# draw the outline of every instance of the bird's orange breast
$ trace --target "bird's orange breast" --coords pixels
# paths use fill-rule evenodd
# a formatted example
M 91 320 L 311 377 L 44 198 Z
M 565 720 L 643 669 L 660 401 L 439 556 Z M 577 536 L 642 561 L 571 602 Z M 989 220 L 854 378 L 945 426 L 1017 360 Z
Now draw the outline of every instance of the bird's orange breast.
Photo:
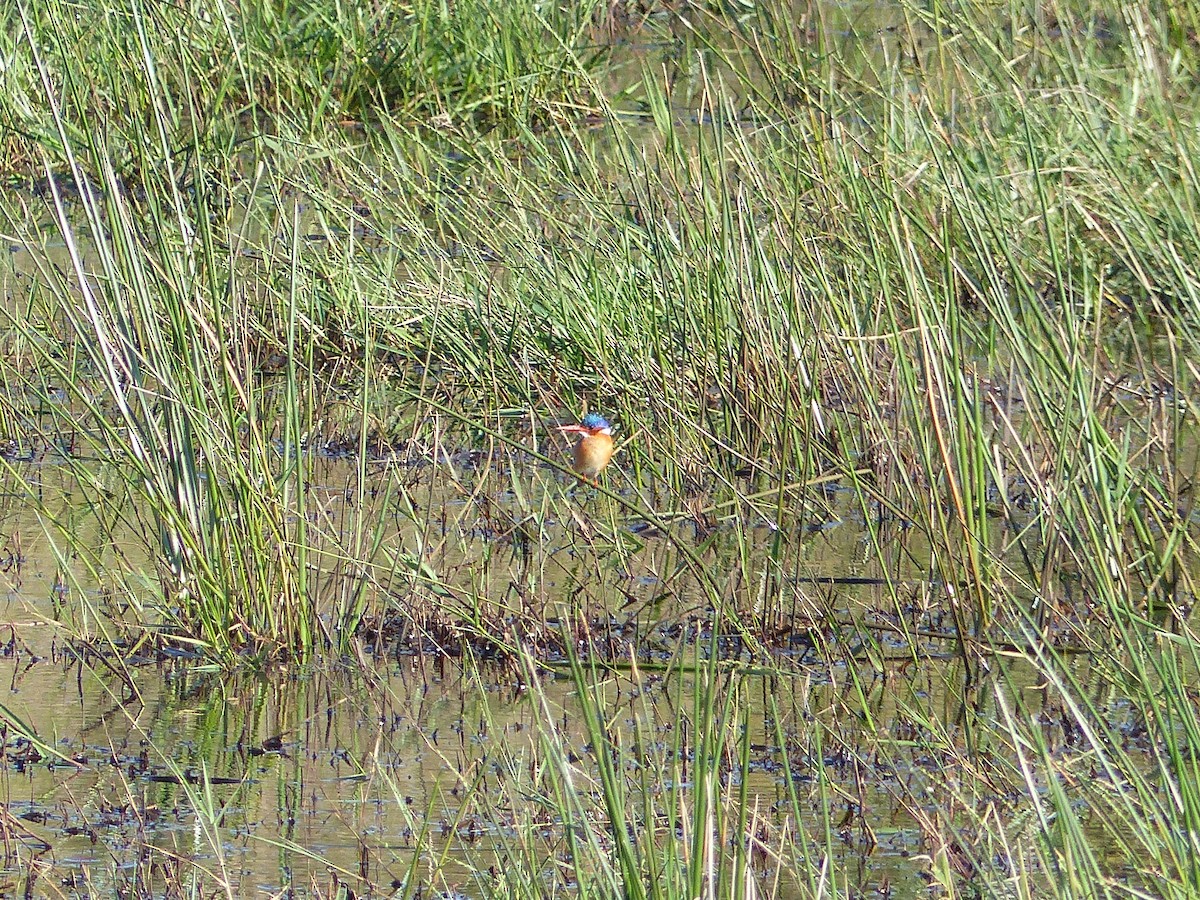
M 595 479 L 611 460 L 614 452 L 614 442 L 611 435 L 600 433 L 581 435 L 575 445 L 574 452 L 574 468 L 577 473 L 590 479 Z

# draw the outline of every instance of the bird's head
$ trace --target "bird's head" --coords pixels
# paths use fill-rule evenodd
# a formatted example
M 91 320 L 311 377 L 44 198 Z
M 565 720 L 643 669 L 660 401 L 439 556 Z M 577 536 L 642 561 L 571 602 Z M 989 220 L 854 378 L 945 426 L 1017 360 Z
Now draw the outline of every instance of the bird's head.
M 589 435 L 603 434 L 612 435 L 612 426 L 606 419 L 594 412 L 585 416 L 579 425 L 573 425 L 559 426 L 561 430 L 565 432 Z

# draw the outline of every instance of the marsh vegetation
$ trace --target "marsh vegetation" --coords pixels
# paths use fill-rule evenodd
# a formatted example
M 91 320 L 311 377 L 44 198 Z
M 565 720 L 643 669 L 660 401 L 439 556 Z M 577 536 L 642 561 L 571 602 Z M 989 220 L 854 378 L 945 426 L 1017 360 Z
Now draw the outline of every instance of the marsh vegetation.
M 0 226 L 6 239 L 0 379 L 3 479 L 0 572 L 9 581 L 4 858 L 12 890 L 32 895 L 713 898 L 1195 896 L 1200 893 L 1196 601 L 1200 287 L 1198 9 L 1191 5 L 1052 0 L 1047 3 L 587 3 L 197 0 L 174 4 L 1 0 L 10 26 L 0 38 Z M 596 488 L 574 479 L 558 425 L 592 410 L 618 423 L 619 454 Z

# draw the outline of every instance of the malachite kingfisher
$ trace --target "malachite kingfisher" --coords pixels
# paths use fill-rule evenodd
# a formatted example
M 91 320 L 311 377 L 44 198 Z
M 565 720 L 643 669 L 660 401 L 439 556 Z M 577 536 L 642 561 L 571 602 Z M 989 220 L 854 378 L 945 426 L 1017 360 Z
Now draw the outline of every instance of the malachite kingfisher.
M 579 435 L 574 447 L 574 471 L 582 478 L 594 485 L 598 485 L 598 477 L 612 459 L 614 452 L 614 443 L 611 424 L 600 415 L 592 413 L 585 416 L 580 424 L 559 426 L 561 431 Z

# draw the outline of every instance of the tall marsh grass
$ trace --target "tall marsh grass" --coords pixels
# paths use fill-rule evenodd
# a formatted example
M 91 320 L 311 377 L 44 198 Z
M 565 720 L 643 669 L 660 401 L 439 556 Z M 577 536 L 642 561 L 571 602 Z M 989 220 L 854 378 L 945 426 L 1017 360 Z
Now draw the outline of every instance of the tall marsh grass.
M 402 631 L 440 647 L 482 642 L 536 680 L 529 649 L 591 646 L 596 622 L 633 618 L 638 634 L 740 635 L 740 656 L 716 640 L 696 662 L 696 774 L 686 798 L 672 786 L 666 811 L 648 806 L 656 784 L 621 779 L 622 753 L 602 708 L 584 705 L 595 787 L 584 797 L 546 716 L 546 807 L 581 823 L 565 850 L 602 896 L 757 896 L 746 874 L 758 810 L 730 774 L 746 775 L 745 712 L 716 656 L 778 672 L 788 692 L 797 664 L 845 674 L 846 693 L 804 738 L 817 787 L 829 737 L 859 764 L 911 765 L 918 749 L 963 780 L 894 789 L 925 829 L 931 880 L 1006 896 L 1192 893 L 1195 636 L 1199 224 L 1195 12 L 1121 3 L 826 5 L 764 4 L 276 3 L 76 6 L 13 1 L 1 45 L 5 228 L 22 275 L 9 280 L 1 421 L 14 442 L 28 441 L 32 409 L 61 387 L 45 436 L 78 435 L 61 462 L 86 489 L 88 514 L 133 536 L 136 554 L 82 546 L 67 523 L 43 511 L 71 578 L 100 580 L 124 602 L 122 638 L 158 631 L 225 662 L 352 652 Z M 555 467 L 554 423 L 593 408 L 617 418 L 626 442 L 600 493 L 568 488 Z M 935 648 L 958 659 L 953 716 L 906 691 L 898 734 L 872 730 L 880 701 L 864 665 L 920 667 Z M 799 791 L 786 771 L 791 832 L 758 848 L 796 876 L 802 897 L 852 891 L 829 851 L 836 826 L 825 820 L 816 852 Z M 312 467 L 321 447 L 349 455 L 344 516 L 323 501 Z M 839 526 L 856 530 L 853 561 L 814 572 L 815 544 Z M 586 654 L 568 666 L 584 699 L 596 674 Z M 822 588 L 859 575 L 872 589 L 842 596 Z M 1086 683 L 1074 679 L 1071 657 L 1093 659 Z M 668 747 L 653 771 L 678 765 L 684 748 Z M 583 621 L 556 612 L 565 597 Z

